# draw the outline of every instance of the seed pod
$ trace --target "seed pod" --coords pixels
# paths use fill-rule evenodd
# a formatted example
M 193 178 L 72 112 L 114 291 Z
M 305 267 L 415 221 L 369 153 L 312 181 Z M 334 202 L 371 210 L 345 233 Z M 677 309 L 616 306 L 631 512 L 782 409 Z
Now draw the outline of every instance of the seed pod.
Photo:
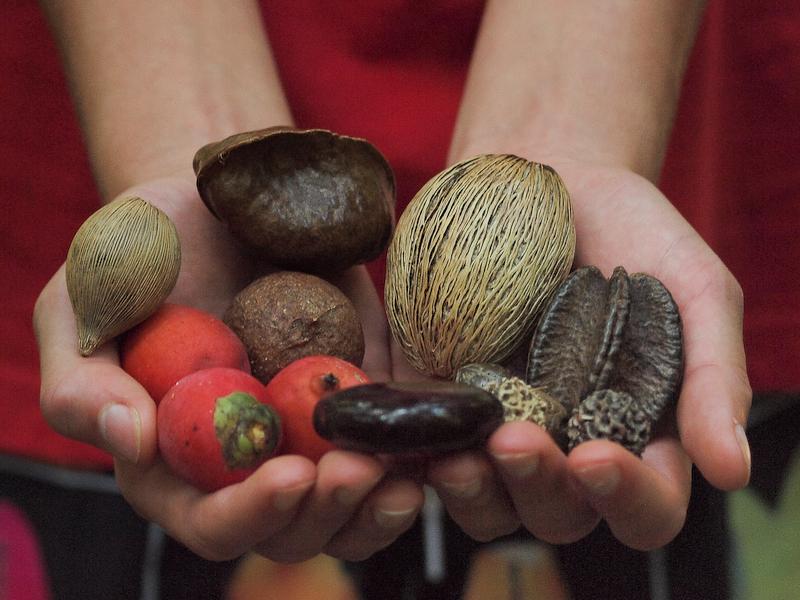
M 570 270 L 575 246 L 575 232 L 570 198 L 559 176 L 552 168 L 510 155 L 482 155 L 455 165 L 434 177 L 419 191 L 400 218 L 388 252 L 385 294 L 387 315 L 392 332 L 410 363 L 419 371 L 450 379 L 461 366 L 476 362 L 503 362 L 531 333 L 537 316 Z
M 503 380 L 513 376 L 512 372 L 501 365 L 489 363 L 470 363 L 459 368 L 454 378 L 456 382 L 474 386 L 488 391 L 500 384 Z
M 599 439 L 606 439 L 621 444 L 636 455 L 641 455 L 651 435 L 652 423 L 645 411 L 641 409 L 632 397 L 628 393 L 609 390 L 599 390 L 586 397 L 573 412 L 567 424 L 568 447 L 570 450 L 582 442 Z
M 135 326 L 153 313 L 169 295 L 177 281 L 181 260 L 180 242 L 174 225 L 162 210 L 137 197 L 126 197 L 114 201 L 99 209 L 84 222 L 74 236 L 66 259 L 66 279 L 68 292 L 76 319 L 80 353 L 86 357 L 105 342 Z
M 544 428 L 555 435 L 562 430 L 567 414 L 562 405 L 541 389 L 530 386 L 521 379 L 516 377 L 510 377 L 491 387 L 490 391 L 504 406 L 504 421 L 530 421 Z
M 543 390 L 529 385 L 522 379 L 513 375 L 511 371 L 499 365 L 487 363 L 473 363 L 462 367 L 456 372 L 455 381 L 474 386 L 489 392 L 503 404 L 505 421 L 530 421 L 544 428 L 553 435 L 560 444 L 564 445 L 565 439 L 563 439 L 564 423 L 568 415 L 563 406 Z
M 639 272 L 629 276 L 623 267 L 617 267 L 608 281 L 596 267 L 582 267 L 573 272 L 557 292 L 541 320 L 531 343 L 527 376 L 529 385 L 543 388 L 554 397 L 572 414 L 577 408 L 584 417 L 570 421 L 570 427 L 595 427 L 587 435 L 601 434 L 609 428 L 585 424 L 601 422 L 612 425 L 625 419 L 613 415 L 626 397 L 630 399 L 630 409 L 626 403 L 624 409 L 639 418 L 641 412 L 651 427 L 677 398 L 683 375 L 682 325 L 678 308 L 668 290 L 654 277 Z M 604 395 L 589 402 L 588 398 L 601 391 L 615 396 Z
M 282 269 L 327 274 L 376 258 L 388 244 L 394 224 L 395 183 L 393 172 L 383 155 L 368 141 L 318 129 L 303 130 L 284 127 L 274 127 L 256 131 L 240 133 L 200 148 L 193 159 L 199 194 L 211 212 L 226 225 L 247 252 L 262 261 Z

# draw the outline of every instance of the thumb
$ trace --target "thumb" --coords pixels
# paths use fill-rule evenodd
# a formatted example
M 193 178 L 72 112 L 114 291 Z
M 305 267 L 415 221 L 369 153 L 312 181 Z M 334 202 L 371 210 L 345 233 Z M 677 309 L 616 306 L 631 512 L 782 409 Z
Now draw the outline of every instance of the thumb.
M 54 430 L 70 438 L 85 442 L 108 451 L 119 459 L 135 463 L 149 463 L 155 458 L 157 446 L 156 427 L 156 405 L 142 386 L 120 368 L 116 346 L 110 342 L 88 357 L 81 356 L 78 350 L 76 324 L 66 287 L 65 270 L 63 264 L 40 294 L 34 310 L 33 321 L 39 351 L 41 383 L 40 405 L 43 416 Z

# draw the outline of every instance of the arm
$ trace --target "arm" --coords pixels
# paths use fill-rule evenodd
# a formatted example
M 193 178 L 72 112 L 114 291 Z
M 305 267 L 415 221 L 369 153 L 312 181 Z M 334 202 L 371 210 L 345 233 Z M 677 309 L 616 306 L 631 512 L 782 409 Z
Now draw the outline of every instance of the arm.
M 42 1 L 59 46 L 98 183 L 105 198 L 112 197 L 134 183 L 175 174 L 193 179 L 192 160 L 195 151 L 204 144 L 240 131 L 293 122 L 272 59 L 257 6 L 251 2 L 132 2 L 125 0 L 110 5 L 99 0 Z
M 620 540 L 639 549 L 651 548 L 669 542 L 682 527 L 689 498 L 690 468 L 693 461 L 711 483 L 726 490 L 745 486 L 749 476 L 749 453 L 743 431 L 750 400 L 743 350 L 741 289 L 723 264 L 652 184 L 658 177 L 680 89 L 681 80 L 701 14 L 701 1 L 640 2 L 628 0 L 598 3 L 509 1 L 489 3 L 481 28 L 451 149 L 451 162 L 485 152 L 510 152 L 553 165 L 563 176 L 573 200 L 577 232 L 576 263 L 597 265 L 607 274 L 618 264 L 659 277 L 674 294 L 683 316 L 686 364 L 685 379 L 677 410 L 677 434 L 658 436 L 648 447 L 641 462 L 608 442 L 590 442 L 564 457 L 541 430 L 527 424 L 505 425 L 489 442 L 492 463 L 466 457 L 436 465 L 430 474 L 455 519 L 476 537 L 492 537 L 512 530 L 519 521 L 545 541 L 568 542 L 583 536 L 603 517 Z M 442 483 L 481 481 L 483 491 L 476 500 L 457 488 Z
M 239 131 L 292 123 L 255 3 L 211 1 L 54 0 L 43 3 L 61 49 L 99 188 L 106 201 L 123 192 L 136 193 L 166 211 L 175 223 L 182 241 L 182 270 L 171 300 L 221 313 L 255 270 L 239 252 L 225 230 L 201 203 L 191 166 L 194 153 L 201 145 Z M 300 560 L 324 551 L 338 556 L 363 558 L 385 545 L 410 526 L 423 500 L 420 486 L 404 480 L 385 481 L 383 464 L 367 456 L 332 451 L 316 465 L 299 456 L 282 456 L 269 460 L 245 482 L 205 495 L 174 477 L 158 457 L 154 402 L 139 385 L 119 368 L 116 346 L 109 344 L 86 359 L 77 354 L 74 322 L 61 267 L 37 300 L 34 319 L 41 361 L 43 415 L 58 432 L 108 450 L 114 455 L 116 478 L 125 497 L 141 515 L 156 522 L 198 554 L 211 559 L 230 559 L 252 549 L 277 560 Z M 337 282 L 354 301 L 364 320 L 367 351 L 364 367 L 377 377 L 386 361 L 385 333 L 370 316 L 381 309 L 364 268 L 351 270 Z
M 656 181 L 668 140 L 685 68 L 702 13 L 702 0 L 647 2 L 624 0 L 596 3 L 510 0 L 503 2 L 489 2 L 485 13 L 451 147 L 452 161 L 492 148 L 508 152 L 515 147 L 525 156 L 532 154 L 557 156 L 605 166 L 624 167 Z

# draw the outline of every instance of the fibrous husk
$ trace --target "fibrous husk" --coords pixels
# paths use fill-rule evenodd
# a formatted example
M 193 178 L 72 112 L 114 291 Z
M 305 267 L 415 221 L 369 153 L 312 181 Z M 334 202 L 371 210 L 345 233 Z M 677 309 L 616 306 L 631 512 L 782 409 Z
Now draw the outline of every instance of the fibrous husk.
M 550 167 L 510 155 L 482 155 L 457 164 L 435 176 L 414 197 L 399 221 L 387 255 L 386 308 L 391 330 L 410 363 L 422 373 L 449 378 L 463 365 L 478 362 L 502 363 L 532 332 L 537 316 L 569 271 L 575 250 L 575 232 L 570 198 L 558 174 Z
M 181 258 L 180 242 L 174 225 L 164 212 L 139 197 L 124 197 L 109 203 L 92 214 L 80 227 L 73 238 L 66 260 L 66 279 L 68 292 L 76 319 L 80 354 L 88 356 L 105 342 L 126 331 L 147 318 L 163 303 L 174 287 L 180 270 Z

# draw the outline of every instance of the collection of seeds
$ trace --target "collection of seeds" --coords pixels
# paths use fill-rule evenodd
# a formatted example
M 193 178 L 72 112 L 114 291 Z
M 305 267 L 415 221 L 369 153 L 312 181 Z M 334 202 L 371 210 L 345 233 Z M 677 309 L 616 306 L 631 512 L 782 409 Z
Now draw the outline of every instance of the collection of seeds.
M 140 198 L 120 198 L 92 214 L 76 233 L 67 256 L 66 279 L 76 319 L 79 352 L 86 357 L 111 340 L 118 344 L 121 366 L 158 404 L 159 452 L 172 471 L 207 492 L 243 480 L 268 458 L 283 453 L 302 454 L 315 461 L 335 446 L 370 453 L 424 457 L 480 446 L 505 421 L 532 421 L 548 431 L 565 452 L 587 440 L 609 439 L 639 455 L 680 391 L 683 368 L 681 319 L 671 293 L 656 278 L 617 267 L 607 278 L 593 266 L 573 268 L 576 238 L 570 197 L 558 174 L 550 167 L 510 155 L 483 155 L 458 163 L 434 176 L 416 195 L 395 223 L 395 180 L 390 164 L 370 142 L 318 129 L 273 128 L 239 134 L 199 149 L 193 160 L 199 194 L 208 209 L 227 227 L 245 255 L 265 272 L 238 293 L 222 317 L 167 301 L 182 268 L 178 231 L 165 213 Z M 351 300 L 327 280 L 348 268 L 374 259 L 387 250 L 384 304 L 391 333 L 409 363 L 430 380 L 413 383 L 373 383 L 361 368 L 365 344 L 361 320 Z

